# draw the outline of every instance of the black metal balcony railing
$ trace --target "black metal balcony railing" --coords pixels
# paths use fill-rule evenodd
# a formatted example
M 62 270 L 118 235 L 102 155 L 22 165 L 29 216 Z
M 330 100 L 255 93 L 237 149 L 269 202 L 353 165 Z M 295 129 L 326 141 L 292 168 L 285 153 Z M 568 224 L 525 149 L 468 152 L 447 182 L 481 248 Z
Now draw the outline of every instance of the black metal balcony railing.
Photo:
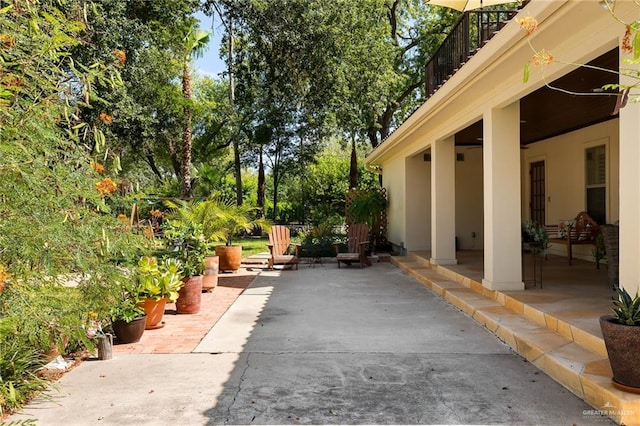
M 517 10 L 492 10 L 490 11 L 481 11 L 465 12 L 461 18 L 427 64 L 425 73 L 426 99 L 430 96 L 460 68 L 516 14 Z

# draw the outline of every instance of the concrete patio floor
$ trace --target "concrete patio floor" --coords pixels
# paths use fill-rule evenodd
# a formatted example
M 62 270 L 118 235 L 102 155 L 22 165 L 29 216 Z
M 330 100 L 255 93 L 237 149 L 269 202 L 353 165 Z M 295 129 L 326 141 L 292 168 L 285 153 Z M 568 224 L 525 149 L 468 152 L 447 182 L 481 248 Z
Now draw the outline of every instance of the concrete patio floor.
M 620 424 L 640 424 L 640 396 L 620 391 L 611 384 L 611 372 L 598 321 L 599 317 L 610 312 L 612 299 L 617 293 L 608 285 L 606 265 L 597 270 L 594 263 L 574 259 L 573 265 L 568 265 L 565 257 L 550 255 L 542 264 L 542 287 L 531 282 L 533 270 L 530 256 L 525 257 L 525 279 L 527 283 L 525 291 L 489 291 L 482 286 L 483 262 L 483 251 L 462 251 L 457 253 L 458 265 L 437 266 L 429 264 L 430 252 L 411 253 L 407 256 L 392 258 L 393 263 L 471 316 L 503 340 L 524 357 L 536 365 L 564 386 L 596 408 L 601 409 Z
M 64 375 L 48 397 L 38 399 L 7 420 L 44 425 L 99 425 L 310 424 L 422 424 L 603 425 L 611 422 L 523 359 L 456 308 L 392 265 L 380 262 L 362 269 L 357 266 L 338 269 L 336 264 L 306 265 L 295 271 L 261 271 L 250 284 L 228 307 L 229 298 L 219 301 L 229 308 L 201 338 L 195 349 L 181 344 L 176 351 L 147 353 L 115 352 L 112 360 L 86 362 Z M 167 343 L 181 340 L 186 329 L 181 318 L 169 314 L 166 327 L 149 333 L 175 329 L 163 337 Z M 186 320 L 211 324 L 213 315 L 188 315 Z M 445 285 L 447 279 L 434 272 L 432 279 Z M 155 347 L 149 339 L 142 346 Z M 204 311 L 215 310 L 212 302 Z

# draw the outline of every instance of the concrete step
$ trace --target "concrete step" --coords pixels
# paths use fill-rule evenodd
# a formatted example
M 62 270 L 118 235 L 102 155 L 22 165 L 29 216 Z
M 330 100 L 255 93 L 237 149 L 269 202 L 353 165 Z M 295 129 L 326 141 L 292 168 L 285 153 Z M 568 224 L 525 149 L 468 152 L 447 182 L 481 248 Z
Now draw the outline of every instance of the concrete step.
M 620 424 L 640 424 L 640 396 L 621 391 L 612 385 L 612 375 L 605 347 L 602 339 L 565 322 L 548 313 L 542 312 L 503 293 L 486 289 L 479 283 L 443 267 L 434 265 L 410 252 L 407 256 L 392 257 L 391 262 L 407 274 L 423 284 L 461 310 L 497 336 L 519 354 L 573 393 L 594 407 L 593 415 L 604 414 Z

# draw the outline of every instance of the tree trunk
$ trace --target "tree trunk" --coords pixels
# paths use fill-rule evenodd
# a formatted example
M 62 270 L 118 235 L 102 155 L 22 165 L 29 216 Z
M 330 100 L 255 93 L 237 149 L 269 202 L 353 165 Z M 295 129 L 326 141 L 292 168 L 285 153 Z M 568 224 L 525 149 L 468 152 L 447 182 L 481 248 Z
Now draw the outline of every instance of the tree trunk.
M 191 195 L 191 175 L 190 171 L 191 165 L 191 160 L 192 138 L 191 127 L 192 123 L 191 108 L 190 102 L 192 97 L 191 92 L 190 67 L 189 60 L 187 59 L 184 64 L 183 73 L 183 96 L 185 97 L 184 116 L 184 124 L 182 140 L 181 182 L 181 191 L 182 197 L 186 198 Z
M 228 29 L 229 33 L 229 38 L 228 61 L 230 101 L 231 110 L 235 112 L 235 91 L 234 68 L 234 20 L 232 16 L 230 16 Z M 236 204 L 239 206 L 243 204 L 242 182 L 241 169 L 240 151 L 238 138 L 239 136 L 239 131 L 233 140 L 234 162 L 234 168 L 236 188 Z
M 265 178 L 263 158 L 263 147 L 264 146 L 260 145 L 259 162 L 258 177 L 257 200 L 258 214 L 260 218 L 265 216 L 264 208 L 265 202 L 266 179 Z
M 163 178 L 162 174 L 159 170 L 155 161 L 153 154 L 147 154 L 145 158 L 151 169 L 158 180 L 159 182 L 163 182 Z
M 274 173 L 273 196 L 273 213 L 272 220 L 275 224 L 276 222 L 277 216 L 277 212 L 278 192 L 278 188 L 279 184 Z
M 272 219 L 274 223 L 276 223 L 277 213 L 278 191 L 279 183 L 281 175 L 280 174 L 280 155 L 279 148 L 277 148 L 274 154 L 274 157 L 272 165 L 273 191 L 273 212 Z M 277 146 L 279 147 L 280 140 L 278 135 L 277 139 Z
M 367 130 L 367 134 L 372 147 L 372 148 L 376 148 L 378 146 L 379 142 L 377 135 L 377 130 L 372 126 Z
M 357 159 L 356 142 L 355 137 L 356 136 L 352 135 L 352 142 L 351 159 L 350 163 L 349 184 L 349 189 L 356 189 L 358 185 L 358 170 Z
M 169 141 L 167 145 L 167 149 L 169 154 L 172 167 L 174 172 L 176 176 L 181 176 L 181 165 L 179 156 L 178 152 L 182 147 L 178 146 L 171 141 Z

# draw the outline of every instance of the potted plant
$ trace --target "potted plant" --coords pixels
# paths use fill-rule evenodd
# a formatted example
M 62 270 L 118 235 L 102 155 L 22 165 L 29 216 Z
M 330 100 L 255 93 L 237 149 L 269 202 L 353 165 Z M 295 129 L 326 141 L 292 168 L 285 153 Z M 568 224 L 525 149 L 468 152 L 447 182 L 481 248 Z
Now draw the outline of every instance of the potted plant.
M 145 329 L 146 321 L 146 315 L 143 309 L 140 305 L 140 299 L 138 295 L 138 284 L 133 280 L 124 280 L 121 282 L 113 284 L 116 289 L 116 296 L 110 311 L 111 322 L 113 330 L 119 343 L 134 343 L 139 341 Z
M 219 262 L 219 256 L 215 255 L 206 255 L 205 258 L 205 268 L 203 278 L 203 291 L 209 292 L 213 290 L 217 286 L 218 282 Z
M 162 321 L 166 304 L 168 302 L 176 302 L 179 296 L 178 291 L 183 287 L 181 263 L 177 259 L 167 258 L 160 262 L 156 257 L 148 256 L 144 256 L 139 261 L 137 266 L 135 279 L 137 280 L 139 291 L 138 295 L 142 300 L 141 304 L 147 316 L 146 329 L 160 328 L 164 325 Z
M 623 390 L 635 393 L 640 393 L 640 365 L 637 361 L 637 355 L 640 351 L 640 297 L 637 292 L 633 299 L 624 288 L 617 288 L 619 298 L 613 300 L 613 315 L 605 315 L 600 318 L 600 324 L 604 340 L 613 374 L 613 385 Z
M 217 196 L 196 205 L 195 217 L 202 226 L 205 237 L 211 241 L 224 241 L 224 245 L 215 246 L 215 253 L 219 258 L 219 271 L 236 271 L 241 267 L 242 253 L 242 247 L 238 245 L 233 245 L 233 239 L 242 232 L 249 232 L 257 228 L 268 230 L 271 223 L 266 219 L 257 217 L 258 208 L 244 204 L 239 206 L 231 200 L 225 200 Z
M 528 244 L 535 255 L 538 251 L 541 255 L 545 255 L 549 246 L 549 238 L 545 227 L 538 224 L 534 221 L 527 221 L 522 226 L 522 241 Z
M 180 201 L 166 203 L 171 210 L 166 220 L 163 224 L 164 236 L 167 242 L 168 256 L 179 260 L 182 266 L 184 284 L 179 291 L 179 296 L 176 302 L 176 309 L 178 313 L 196 313 L 200 310 L 202 286 L 202 274 L 204 270 L 204 258 L 210 251 L 211 243 L 205 236 L 203 232 L 203 226 L 196 217 L 196 207 L 201 203 L 189 203 Z

